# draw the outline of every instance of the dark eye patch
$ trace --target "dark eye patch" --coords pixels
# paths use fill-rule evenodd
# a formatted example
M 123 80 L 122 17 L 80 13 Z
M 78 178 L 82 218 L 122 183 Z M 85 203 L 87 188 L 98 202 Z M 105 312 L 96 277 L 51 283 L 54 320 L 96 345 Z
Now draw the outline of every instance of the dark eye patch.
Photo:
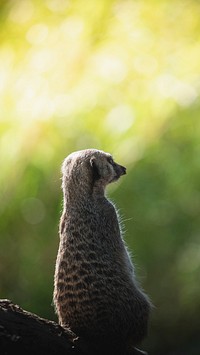
M 114 161 L 112 157 L 108 157 L 107 160 L 112 166 L 114 163 Z

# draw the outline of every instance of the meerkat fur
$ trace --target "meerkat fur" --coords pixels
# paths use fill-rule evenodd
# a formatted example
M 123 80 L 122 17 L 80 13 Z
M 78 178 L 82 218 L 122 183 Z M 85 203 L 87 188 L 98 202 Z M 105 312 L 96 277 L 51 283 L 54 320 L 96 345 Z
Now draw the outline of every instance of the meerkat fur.
M 149 313 L 151 307 L 149 299 L 139 287 L 135 277 L 134 267 L 122 237 L 118 214 L 113 204 L 105 197 L 105 189 L 108 184 L 118 180 L 122 175 L 126 174 L 126 168 L 114 162 L 111 154 L 95 149 L 87 149 L 70 154 L 64 161 L 62 168 L 63 210 L 59 228 L 60 240 L 56 263 L 54 281 L 54 304 L 61 326 L 70 328 L 77 336 L 87 340 L 91 346 L 93 354 L 109 354 L 113 353 L 118 354 L 134 354 L 138 352 L 135 346 L 143 340 L 147 333 Z

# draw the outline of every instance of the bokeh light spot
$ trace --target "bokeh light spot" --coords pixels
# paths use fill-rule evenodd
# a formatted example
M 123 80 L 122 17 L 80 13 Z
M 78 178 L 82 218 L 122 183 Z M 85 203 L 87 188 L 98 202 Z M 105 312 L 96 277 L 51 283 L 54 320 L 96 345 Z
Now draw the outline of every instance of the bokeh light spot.
M 25 199 L 22 204 L 21 209 L 22 214 L 26 222 L 30 223 L 31 224 L 37 224 L 41 222 L 44 218 L 46 213 L 46 211 L 45 207 L 43 203 L 40 199 L 34 198 L 33 197 L 31 198 Z

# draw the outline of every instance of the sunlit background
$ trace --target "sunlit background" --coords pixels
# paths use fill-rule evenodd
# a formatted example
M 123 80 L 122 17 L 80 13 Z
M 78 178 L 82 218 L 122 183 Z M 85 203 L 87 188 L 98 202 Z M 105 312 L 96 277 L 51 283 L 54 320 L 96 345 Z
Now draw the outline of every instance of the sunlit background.
M 60 166 L 65 156 L 76 150 L 94 147 L 112 153 L 117 161 L 127 167 L 128 175 L 109 188 L 108 194 L 120 210 L 125 231 L 125 238 L 135 261 L 138 278 L 155 305 L 150 324 L 149 337 L 142 345 L 153 355 L 200 355 L 200 347 L 200 162 L 200 2 L 193 0 L 156 1 L 134 0 L 1 0 L 0 8 L 0 208 L 0 297 L 10 299 L 25 309 L 36 313 L 43 317 L 56 320 L 52 303 L 54 267 L 58 244 L 58 226 L 62 205 L 62 195 L 60 187 Z

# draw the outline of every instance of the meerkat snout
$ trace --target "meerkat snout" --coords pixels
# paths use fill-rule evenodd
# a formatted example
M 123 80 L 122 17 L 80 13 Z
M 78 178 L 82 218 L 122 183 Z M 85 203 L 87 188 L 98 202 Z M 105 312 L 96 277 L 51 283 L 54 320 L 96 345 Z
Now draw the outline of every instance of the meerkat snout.
M 122 166 L 118 164 L 116 164 L 116 173 L 117 171 L 120 176 L 122 175 L 125 175 L 126 173 L 126 167 Z

